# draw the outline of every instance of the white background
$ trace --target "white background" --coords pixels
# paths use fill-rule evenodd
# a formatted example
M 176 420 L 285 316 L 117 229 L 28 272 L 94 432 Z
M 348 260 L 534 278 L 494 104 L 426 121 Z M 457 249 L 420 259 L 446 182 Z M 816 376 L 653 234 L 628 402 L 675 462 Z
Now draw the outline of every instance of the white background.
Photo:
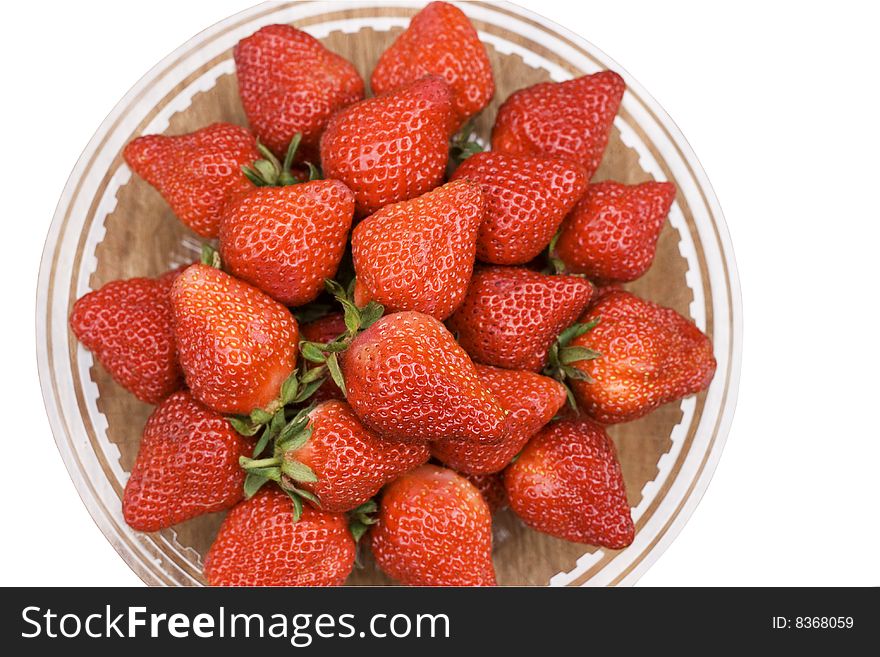
M 740 267 L 745 311 L 745 354 L 738 409 L 725 452 L 707 494 L 683 532 L 641 581 L 640 585 L 880 585 L 880 433 L 877 416 L 880 371 L 877 268 L 880 263 L 880 126 L 878 17 L 868 3 L 737 2 L 520 0 L 522 4 L 576 31 L 611 55 L 655 96 L 679 125 L 703 163 L 725 211 Z M 0 11 L 0 64 L 3 101 L 0 105 L 0 213 L 4 236 L 0 257 L 4 294 L 2 386 L 5 456 L 0 483 L 4 513 L 0 557 L 0 585 L 136 585 L 140 583 L 93 524 L 65 471 L 45 419 L 34 356 L 34 295 L 40 253 L 57 199 L 73 165 L 99 123 L 132 84 L 156 62 L 200 30 L 249 5 L 235 0 L 176 2 L 154 0 L 150 3 L 96 2 L 5 3 Z

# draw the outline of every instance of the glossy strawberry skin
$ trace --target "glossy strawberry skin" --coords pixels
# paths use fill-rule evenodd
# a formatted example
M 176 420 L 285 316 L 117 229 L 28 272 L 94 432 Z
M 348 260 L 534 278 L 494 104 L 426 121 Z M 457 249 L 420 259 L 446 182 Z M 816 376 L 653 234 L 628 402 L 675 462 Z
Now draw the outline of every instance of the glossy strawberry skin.
M 484 474 L 462 474 L 465 478 L 478 489 L 493 515 L 507 506 L 506 492 L 502 473 Z
M 553 423 L 532 439 L 516 461 L 505 472 L 505 485 L 510 507 L 525 523 L 534 529 L 570 541 L 621 550 L 633 542 L 634 527 L 615 447 L 601 425 L 582 417 Z
M 676 194 L 675 185 L 667 182 L 647 182 L 636 185 L 625 185 L 611 180 L 589 185 L 587 192 L 564 222 L 556 246 L 556 254 L 565 264 L 568 271 L 585 275 L 597 283 L 629 282 L 638 278 L 647 271 L 654 259 L 657 241 Z
M 496 582 L 491 556 L 492 540 L 490 511 L 479 490 L 463 477 L 450 470 L 426 464 L 398 478 L 384 490 L 376 523 L 370 531 L 371 551 L 378 565 L 386 574 L 404 585 L 423 586 L 494 586 Z
M 301 325 L 300 329 L 301 331 L 302 339 L 313 342 L 322 343 L 330 342 L 347 331 L 343 313 L 339 312 L 333 312 Z
M 334 115 L 321 139 L 321 161 L 325 177 L 341 180 L 354 192 L 359 217 L 367 216 L 389 204 L 412 199 L 442 184 L 448 159 L 448 142 L 455 116 L 450 89 L 441 78 L 426 77 L 391 93 L 361 101 Z
M 303 134 L 298 153 L 300 160 L 315 161 L 320 137 L 331 116 L 342 108 L 364 98 L 364 84 L 354 66 L 342 57 L 328 50 L 317 40 L 305 32 L 288 25 L 268 25 L 239 42 L 234 50 L 240 97 L 250 125 L 257 137 L 281 158 L 296 132 Z
M 293 522 L 293 504 L 287 495 L 274 486 L 265 486 L 252 498 L 240 503 L 229 512 L 205 560 L 205 577 L 211 586 L 337 586 L 343 584 L 354 565 L 355 545 L 344 515 L 325 512 L 305 506 L 298 522 Z
M 317 180 L 284 187 L 260 187 L 242 196 L 224 210 L 219 234 L 221 259 L 228 271 L 240 279 L 253 285 L 286 306 L 300 306 L 312 301 L 324 290 L 324 279 L 334 277 L 345 248 L 354 212 L 354 196 L 343 183 L 333 180 Z
M 231 508 L 243 498 L 244 471 L 239 467 L 239 458 L 251 456 L 252 444 L 233 430 L 229 422 L 194 399 L 188 391 L 178 391 L 160 404 L 147 421 L 136 460 L 125 488 L 123 500 L 123 515 L 127 524 L 138 531 L 157 531 L 201 515 Z
M 587 306 L 593 291 L 592 285 L 585 279 L 572 276 L 546 275 L 521 267 L 504 267 L 494 266 L 475 269 L 465 300 L 447 324 L 467 353 L 477 362 L 502 368 L 538 372 L 546 365 L 548 350 L 560 333 L 574 323 Z
M 627 292 L 614 290 L 606 293 L 585 315 L 581 321 L 601 318 L 594 329 L 573 341 L 572 345 L 589 347 L 601 353 L 603 357 L 590 361 L 575 362 L 571 365 L 588 373 L 595 382 L 570 381 L 579 406 L 598 421 L 607 424 L 631 421 L 643 416 L 663 404 L 672 402 L 705 389 L 713 378 L 716 366 L 711 341 L 693 323 L 673 310 L 639 298 Z
M 532 436 L 551 420 L 566 402 L 565 388 L 555 380 L 532 372 L 507 370 L 477 364 L 477 370 L 481 381 L 486 385 L 502 407 L 509 413 L 506 418 L 506 430 L 503 438 L 498 444 L 486 445 L 440 440 L 431 443 L 431 454 L 438 460 L 461 473 L 474 474 L 489 474 L 501 471 L 521 450 Z
M 171 293 L 173 317 L 180 362 L 189 388 L 196 399 L 220 413 L 246 414 L 257 408 L 264 408 L 279 396 L 281 386 L 296 366 L 299 336 L 298 323 L 287 309 L 257 289 L 213 267 L 197 264 L 188 268 L 175 280 Z
M 464 298 L 474 266 L 477 234 L 483 217 L 484 203 L 480 186 L 465 180 L 447 184 L 417 198 L 387 206 L 360 223 L 352 233 L 352 250 L 356 275 L 355 302 L 361 307 L 372 299 L 382 304 L 388 313 L 408 310 L 419 311 L 443 321 L 455 310 Z
M 216 123 L 192 133 L 176 136 L 148 135 L 135 139 L 124 148 L 123 157 L 134 172 L 158 190 L 178 218 L 200 236 L 211 238 L 217 237 L 222 210 L 230 200 L 253 186 L 240 170 L 243 165 L 249 165 L 261 157 L 256 147 L 255 139 L 245 128 L 227 123 Z
M 488 389 L 479 379 L 475 366 L 442 324 L 430 316 L 415 312 L 402 312 L 384 316 L 356 338 L 339 359 L 347 390 L 347 399 L 362 423 L 387 438 L 406 441 L 426 441 L 441 438 L 478 442 L 497 442 L 503 435 L 505 414 Z
M 301 339 L 322 344 L 332 341 L 347 331 L 343 313 L 331 313 L 320 318 L 301 325 L 300 329 Z M 329 376 L 321 386 L 307 402 L 319 403 L 333 399 L 345 400 L 345 396 L 333 380 Z M 304 360 L 304 367 L 311 368 L 312 364 Z
M 537 156 L 521 156 L 489 151 L 471 156 L 462 163 L 452 176 L 452 180 L 467 179 L 481 184 L 486 200 L 486 214 L 480 229 L 477 245 L 477 257 L 482 262 L 507 265 L 528 263 L 544 250 L 566 216 L 584 192 L 588 179 L 582 167 L 575 163 Z
M 363 425 L 346 402 L 332 400 L 318 405 L 309 415 L 312 435 L 301 449 L 286 453 L 287 457 L 309 466 L 318 478 L 318 482 L 299 482 L 298 486 L 316 495 L 320 501 L 322 510 L 330 512 L 344 512 L 353 510 L 377 494 L 382 486 L 408 471 L 426 462 L 430 455 L 427 443 L 420 442 L 406 443 L 385 439 Z
M 545 82 L 517 91 L 508 98 L 499 110 L 492 134 L 492 150 L 520 155 L 541 155 L 572 160 L 581 164 L 590 179 L 598 168 L 607 145 L 612 125 L 625 89 L 625 83 L 619 75 L 609 70 L 563 82 Z
M 414 16 L 409 26 L 381 56 L 371 77 L 371 88 L 376 95 L 390 92 L 427 75 L 435 75 L 444 79 L 452 90 L 454 107 L 460 124 L 486 107 L 494 94 L 495 89 L 491 66 L 485 49 L 470 21 L 460 9 L 446 2 L 432 2 Z
M 69 319 L 71 329 L 83 346 L 94 354 L 99 363 L 108 371 L 114 380 L 144 402 L 156 404 L 181 387 L 183 379 L 177 356 L 169 291 L 177 272 L 169 272 L 159 279 L 137 278 L 111 282 L 77 300 Z

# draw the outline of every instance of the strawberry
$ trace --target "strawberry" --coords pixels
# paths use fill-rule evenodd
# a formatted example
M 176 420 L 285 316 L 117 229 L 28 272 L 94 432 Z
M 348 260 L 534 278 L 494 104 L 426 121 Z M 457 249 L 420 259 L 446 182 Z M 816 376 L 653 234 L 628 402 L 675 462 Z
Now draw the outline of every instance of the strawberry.
M 486 200 L 486 214 L 480 229 L 477 244 L 477 256 L 481 261 L 496 264 L 524 264 L 535 258 L 544 250 L 566 216 L 586 189 L 588 180 L 585 171 L 578 164 L 536 156 L 511 155 L 499 152 L 484 152 L 468 157 L 455 172 L 451 179 L 468 179 L 481 184 Z
M 449 441 L 441 439 L 431 443 L 431 453 L 435 458 L 461 473 L 476 474 L 494 473 L 503 469 L 535 433 L 550 421 L 566 402 L 566 392 L 562 384 L 552 379 L 532 372 L 507 370 L 481 365 L 476 365 L 479 377 L 507 412 L 505 437 L 498 444 L 486 445 Z
M 570 541 L 616 549 L 628 546 L 634 539 L 634 526 L 614 445 L 602 426 L 583 416 L 552 423 L 531 440 L 515 462 L 505 470 L 504 481 L 509 504 L 514 513 L 533 529 Z
M 328 50 L 317 40 L 308 34 L 291 26 L 277 24 L 265 26 L 236 45 L 234 53 L 240 97 L 251 128 L 260 140 L 279 156 L 284 154 L 295 134 L 302 133 L 301 159 L 315 160 L 320 137 L 331 116 L 340 109 L 364 97 L 364 84 L 354 66 L 342 57 Z
M 137 138 L 124 147 L 123 157 L 134 172 L 158 190 L 180 220 L 192 230 L 203 237 L 214 238 L 218 234 L 221 212 L 230 199 L 252 187 L 240 168 L 260 158 L 254 138 L 245 128 L 227 123 L 216 123 L 192 133 L 176 136 L 148 135 Z
M 594 294 L 591 302 L 591 306 L 596 304 L 600 300 L 607 294 L 614 291 L 620 291 L 624 289 L 619 283 L 610 283 L 608 284 L 600 285 L 596 286 Z
M 303 324 L 300 328 L 302 339 L 318 343 L 326 343 L 332 341 L 347 331 L 343 312 L 332 312 Z
M 293 520 L 293 503 L 287 495 L 275 487 L 266 487 L 231 510 L 224 521 L 205 559 L 205 575 L 209 584 L 215 586 L 337 586 L 343 583 L 353 568 L 355 557 L 355 543 L 348 528 L 345 516 L 305 507 L 298 522 Z
M 371 86 L 374 94 L 384 94 L 428 75 L 435 75 L 444 79 L 452 89 L 454 108 L 461 124 L 487 106 L 495 90 L 491 66 L 485 49 L 470 21 L 460 9 L 446 2 L 432 2 L 414 16 L 409 26 L 381 56 L 371 76 Z
M 350 190 L 341 182 L 334 180 L 316 180 L 288 186 L 256 188 L 228 206 L 223 213 L 219 235 L 221 259 L 228 271 L 240 279 L 257 287 L 284 305 L 299 306 L 314 300 L 324 289 L 324 279 L 334 277 L 345 248 L 354 210 L 354 199 Z
M 357 280 L 354 295 L 355 304 L 362 306 L 372 299 L 382 304 L 388 312 L 411 310 L 422 312 L 441 320 L 449 316 L 464 298 L 474 265 L 477 235 L 483 216 L 483 196 L 478 185 L 464 180 L 447 184 L 415 199 L 386 206 L 359 224 L 352 233 L 352 252 Z
M 125 488 L 123 500 L 123 515 L 127 524 L 138 531 L 156 531 L 198 516 L 231 508 L 242 499 L 245 473 L 239 466 L 239 458 L 251 456 L 252 444 L 234 431 L 227 420 L 196 401 L 188 391 L 178 391 L 170 396 L 155 409 L 145 426 L 136 461 Z
M 645 415 L 659 406 L 698 392 L 708 387 L 714 375 L 716 364 L 710 340 L 690 321 L 673 310 L 645 300 L 623 291 L 609 291 L 580 319 L 583 324 L 596 323 L 595 327 L 572 341 L 571 345 L 598 352 L 602 356 L 593 360 L 572 362 L 570 366 L 584 372 L 589 378 L 585 380 L 572 380 L 571 385 L 580 406 L 598 421 L 607 424 L 630 421 Z
M 304 496 L 326 512 L 348 512 L 361 506 L 377 494 L 382 486 L 408 471 L 426 462 L 430 454 L 426 443 L 404 443 L 385 439 L 361 424 L 349 405 L 343 401 L 331 400 L 303 412 L 308 424 L 298 431 L 282 432 L 276 442 L 275 457 L 243 461 L 244 468 L 279 482 L 291 494 Z
M 371 552 L 382 571 L 404 585 L 425 586 L 495 586 L 496 580 L 491 555 L 492 544 L 491 515 L 487 504 L 476 487 L 463 477 L 450 470 L 430 465 L 424 465 L 396 479 L 384 490 L 376 523 L 370 531 Z
M 69 325 L 79 341 L 87 348 L 110 374 L 114 380 L 145 403 L 157 404 L 182 385 L 182 373 L 179 365 L 172 321 L 172 312 L 169 291 L 174 279 L 179 272 L 172 270 L 158 279 L 136 278 L 111 282 L 77 300 L 69 319 Z
M 323 172 L 326 177 L 341 180 L 354 192 L 359 216 L 366 216 L 389 204 L 415 198 L 440 185 L 444 178 L 448 155 L 448 142 L 456 115 L 452 108 L 452 94 L 445 82 L 438 77 L 426 77 L 390 93 L 358 102 L 334 115 L 321 139 L 320 149 Z
M 457 335 L 459 343 L 475 361 L 503 368 L 538 372 L 546 365 L 550 348 L 562 331 L 572 324 L 585 309 L 592 295 L 593 287 L 586 279 L 573 276 L 547 275 L 520 267 L 494 267 L 477 268 L 474 274 L 464 302 L 446 324 Z
M 300 325 L 300 333 L 303 340 L 321 344 L 330 342 L 347 332 L 343 313 L 337 313 L 328 314 L 316 320 Z M 329 376 L 313 395 L 309 398 L 310 402 L 319 403 L 333 399 L 345 400 L 345 396 L 333 380 Z
M 489 508 L 490 513 L 494 514 L 507 506 L 506 492 L 502 473 L 495 473 L 491 474 L 462 474 L 466 479 L 478 489 Z
M 354 339 L 349 348 L 339 358 L 349 403 L 363 424 L 387 438 L 408 441 L 424 441 L 442 438 L 480 442 L 497 442 L 503 435 L 505 413 L 486 386 L 480 381 L 475 366 L 442 324 L 430 316 L 415 312 L 401 312 L 382 317 Z
M 609 70 L 563 82 L 545 82 L 517 91 L 506 100 L 499 110 L 492 133 L 492 150 L 521 155 L 541 155 L 567 159 L 580 163 L 590 179 L 599 166 L 607 144 L 612 125 L 625 89 L 625 83 L 618 74 Z
M 555 254 L 565 265 L 568 271 L 585 275 L 597 282 L 609 283 L 633 281 L 643 275 L 650 266 L 654 258 L 658 238 L 676 194 L 675 185 L 667 182 L 646 182 L 635 186 L 609 181 L 589 185 L 587 192 L 564 222 L 555 246 Z
M 173 317 L 180 362 L 189 388 L 196 399 L 220 413 L 248 414 L 255 409 L 264 409 L 275 403 L 280 394 L 282 385 L 295 369 L 299 334 L 297 322 L 287 309 L 257 289 L 215 268 L 201 264 L 191 266 L 177 277 L 171 291 Z

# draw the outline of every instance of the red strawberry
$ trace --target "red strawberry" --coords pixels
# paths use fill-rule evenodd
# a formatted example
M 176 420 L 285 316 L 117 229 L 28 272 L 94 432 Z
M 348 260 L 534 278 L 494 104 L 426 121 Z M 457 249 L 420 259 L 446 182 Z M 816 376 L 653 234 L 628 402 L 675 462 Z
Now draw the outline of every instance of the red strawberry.
M 176 279 L 171 292 L 173 315 L 180 361 L 189 387 L 194 397 L 211 408 L 222 413 L 248 414 L 255 409 L 264 409 L 278 398 L 284 381 L 290 376 L 296 365 L 299 335 L 297 322 L 286 308 L 255 288 L 207 265 L 196 264 L 187 269 Z
M 586 417 L 552 423 L 531 440 L 519 457 L 505 472 L 505 485 L 510 507 L 525 523 L 534 529 L 570 541 L 617 549 L 628 546 L 634 539 L 634 526 L 614 445 L 602 427 Z
M 364 97 L 364 84 L 354 66 L 342 57 L 328 50 L 312 36 L 290 25 L 267 25 L 237 44 L 234 53 L 240 97 L 250 125 L 257 137 L 280 157 L 284 154 L 296 133 L 302 133 L 301 159 L 316 160 L 319 139 L 331 116 L 340 109 Z
M 499 264 L 524 264 L 536 257 L 544 250 L 566 216 L 586 189 L 588 180 L 585 171 L 577 164 L 543 157 L 510 155 L 498 152 L 477 153 L 465 160 L 452 176 L 453 180 L 464 178 L 481 183 L 486 200 L 486 214 L 480 229 L 477 245 L 477 257 L 484 262 Z
M 363 423 L 387 438 L 408 441 L 424 441 L 442 438 L 480 442 L 497 442 L 503 435 L 505 413 L 479 378 L 475 366 L 442 324 L 430 316 L 415 312 L 402 312 L 384 316 L 355 338 L 348 349 L 340 355 L 340 364 L 347 390 L 348 402 Z
M 227 207 L 224 212 L 220 230 L 220 254 L 225 267 L 235 276 L 259 288 L 286 306 L 299 306 L 314 300 L 324 289 L 324 279 L 334 277 L 345 248 L 354 210 L 354 199 L 350 190 L 341 182 L 334 180 L 318 180 L 310 182 L 281 187 L 263 187 L 255 189 Z
M 135 464 L 125 488 L 123 500 L 123 515 L 127 524 L 138 531 L 156 531 L 198 516 L 231 508 L 243 498 L 244 472 L 239 465 L 239 458 L 251 456 L 252 444 L 234 431 L 227 420 L 196 401 L 188 391 L 177 391 L 156 408 L 146 424 Z
M 448 141 L 455 117 L 450 89 L 441 78 L 426 77 L 394 92 L 359 102 L 334 115 L 321 140 L 321 160 L 325 177 L 342 180 L 354 193 L 359 216 L 368 215 L 389 204 L 415 198 L 440 185 L 444 178 L 448 155 Z
M 221 212 L 229 200 L 252 186 L 240 169 L 244 165 L 249 165 L 261 157 L 252 134 L 242 127 L 226 123 L 216 123 L 192 133 L 178 136 L 148 135 L 135 139 L 126 146 L 123 153 L 124 158 L 133 171 L 158 190 L 180 220 L 199 235 L 212 238 L 218 235 Z
M 465 181 L 450 183 L 417 198 L 387 206 L 359 224 L 352 233 L 352 250 L 356 275 L 355 303 L 362 307 L 372 299 L 382 304 L 388 312 L 415 310 L 442 320 L 449 316 L 464 298 L 474 266 L 477 232 L 483 217 L 483 196 L 478 185 Z
M 480 379 L 509 414 L 506 419 L 506 430 L 503 440 L 497 444 L 486 445 L 439 440 L 432 443 L 431 452 L 434 457 L 459 472 L 473 474 L 493 473 L 502 470 L 521 450 L 532 436 L 552 419 L 566 402 L 565 388 L 557 381 L 532 372 L 507 370 L 481 365 L 476 365 Z
M 300 329 L 301 339 L 308 341 L 322 344 L 330 342 L 347 332 L 343 313 L 331 313 L 320 318 L 301 325 Z M 345 400 L 345 396 L 333 380 L 329 376 L 318 390 L 309 398 L 309 402 L 318 403 L 332 399 Z M 305 367 L 311 368 L 311 364 L 305 361 Z
M 382 486 L 408 471 L 426 462 L 430 455 L 427 443 L 419 442 L 405 443 L 385 439 L 361 424 L 348 404 L 343 401 L 331 400 L 320 404 L 308 413 L 308 425 L 301 432 L 288 436 L 282 435 L 276 442 L 276 454 L 274 458 L 257 460 L 245 465 L 246 469 L 258 468 L 265 476 L 267 467 L 276 473 L 271 478 L 277 478 L 294 494 L 308 493 L 307 500 L 314 496 L 322 509 L 329 512 L 345 512 L 354 510 L 375 496 Z
M 346 332 L 347 328 L 344 319 L 344 314 L 340 312 L 333 312 L 303 324 L 300 327 L 302 339 L 305 340 L 318 343 L 328 343 Z
M 77 300 L 69 319 L 70 327 L 83 346 L 92 352 L 113 379 L 144 402 L 156 404 L 179 388 L 182 382 L 182 374 L 178 361 L 173 328 L 169 289 L 178 272 L 172 270 L 158 279 L 138 278 L 111 282 Z
M 371 76 L 371 86 L 374 94 L 384 94 L 428 75 L 440 76 L 449 84 L 454 96 L 454 108 L 461 123 L 487 106 L 495 91 L 491 66 L 485 49 L 471 23 L 460 9 L 446 2 L 432 2 L 413 17 L 408 28 L 381 56 Z
M 608 284 L 596 286 L 594 294 L 591 302 L 591 306 L 594 305 L 607 294 L 614 291 L 619 291 L 623 290 L 621 285 L 617 283 L 612 283 Z
M 477 488 L 489 507 L 490 513 L 494 514 L 507 506 L 506 494 L 503 477 L 501 473 L 473 475 L 475 474 L 463 474 L 463 476 Z
M 492 544 L 491 515 L 487 504 L 476 487 L 463 477 L 450 470 L 430 465 L 424 465 L 402 476 L 385 488 L 376 522 L 370 532 L 371 551 L 379 567 L 389 576 L 405 585 L 424 586 L 494 586 L 496 582 L 491 555 Z
M 492 150 L 522 155 L 541 155 L 570 159 L 583 165 L 589 179 L 594 174 L 600 163 L 607 144 L 612 125 L 625 89 L 625 83 L 618 74 L 609 70 L 563 82 L 545 82 L 517 91 L 508 98 L 499 110 L 492 134 Z
M 509 369 L 539 371 L 546 365 L 550 348 L 560 333 L 574 322 L 587 306 L 593 291 L 592 285 L 585 279 L 573 276 L 547 275 L 519 267 L 485 267 L 475 271 L 465 300 L 448 322 L 449 329 L 457 334 L 459 343 L 475 361 Z
M 215 586 L 337 586 L 343 583 L 353 568 L 355 556 L 355 543 L 348 528 L 346 516 L 305 507 L 299 520 L 293 521 L 293 503 L 287 495 L 275 487 L 267 486 L 250 499 L 240 503 L 229 512 L 205 560 L 205 575 L 209 584 Z
M 597 282 L 627 282 L 637 279 L 645 273 L 654 259 L 658 237 L 676 194 L 675 185 L 667 182 L 647 182 L 637 185 L 626 185 L 609 180 L 590 185 L 586 193 L 563 224 L 554 252 L 565 264 L 568 271 L 585 275 Z
M 673 310 L 641 299 L 625 291 L 610 291 L 595 304 L 580 321 L 584 323 L 599 320 L 595 328 L 571 341 L 573 346 L 586 347 L 600 353 L 601 357 L 594 360 L 574 362 L 571 366 L 588 374 L 592 381 L 571 380 L 571 385 L 580 406 L 598 421 L 606 424 L 631 421 L 645 415 L 659 406 L 698 392 L 708 387 L 714 375 L 716 364 L 710 340 L 693 323 Z

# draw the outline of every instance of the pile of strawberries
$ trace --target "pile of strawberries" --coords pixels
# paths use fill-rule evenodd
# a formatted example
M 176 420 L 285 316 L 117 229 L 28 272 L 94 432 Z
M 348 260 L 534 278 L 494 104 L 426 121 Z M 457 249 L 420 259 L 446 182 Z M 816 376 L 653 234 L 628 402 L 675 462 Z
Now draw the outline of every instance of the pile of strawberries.
M 615 448 L 604 426 L 633 420 L 707 386 L 716 370 L 710 342 L 688 319 L 619 288 L 647 271 L 676 191 L 671 183 L 589 183 L 599 164 L 625 87 L 621 76 L 607 71 L 560 83 L 542 83 L 516 92 L 500 107 L 487 153 L 469 136 L 468 121 L 487 105 L 495 92 L 491 65 L 476 32 L 459 8 L 439 1 L 424 8 L 380 59 L 372 75 L 370 99 L 354 67 L 307 34 L 287 25 L 268 25 L 239 43 L 234 51 L 241 99 L 251 129 L 218 123 L 184 136 L 143 135 L 125 147 L 124 158 L 133 171 L 159 191 L 182 222 L 220 247 L 205 246 L 201 262 L 160 276 L 113 282 L 77 300 L 70 318 L 71 329 L 117 382 L 154 408 L 124 495 L 123 514 L 130 527 L 150 533 L 209 512 L 229 511 L 205 562 L 206 580 L 213 585 L 338 585 L 354 567 L 360 538 L 382 570 L 399 583 L 414 585 L 493 585 L 492 514 L 506 503 L 527 526 L 572 541 L 619 550 L 633 542 L 634 528 Z

